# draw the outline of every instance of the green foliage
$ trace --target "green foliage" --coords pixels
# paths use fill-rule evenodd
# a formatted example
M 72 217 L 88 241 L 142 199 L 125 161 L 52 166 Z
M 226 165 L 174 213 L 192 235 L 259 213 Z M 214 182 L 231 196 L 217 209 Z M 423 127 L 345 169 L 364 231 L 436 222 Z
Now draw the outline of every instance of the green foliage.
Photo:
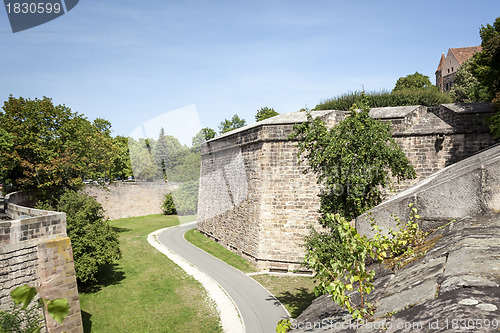
M 410 90 L 434 89 L 435 91 L 436 87 L 430 81 L 428 76 L 415 72 L 414 74 L 408 75 L 404 77 L 400 77 L 397 81 L 393 90 L 393 92 L 399 91 Z
M 482 51 L 475 54 L 473 58 L 472 67 L 472 72 L 478 79 L 482 85 L 486 87 L 489 98 L 490 101 L 497 97 L 500 92 L 500 17 L 497 17 L 492 25 L 488 24 L 480 28 L 480 32 Z
M 0 310 L 0 333 L 39 333 L 43 325 L 43 320 L 40 314 L 41 307 L 38 303 L 23 310 L 19 306 L 11 305 L 9 309 L 5 311 Z
M 486 87 L 482 85 L 472 72 L 473 58 L 469 58 L 459 67 L 453 83 L 453 87 L 451 88 L 450 95 L 454 102 L 468 103 L 477 102 L 484 102 L 489 100 L 487 92 Z
M 231 119 L 231 120 L 226 119 L 222 122 L 220 123 L 219 128 L 219 134 L 222 134 L 231 131 L 235 129 L 240 128 L 246 125 L 246 121 L 244 119 L 240 119 L 238 115 L 236 113 Z
M 44 325 L 42 318 L 39 313 L 39 309 L 44 307 L 49 315 L 60 324 L 62 323 L 69 313 L 70 307 L 66 298 L 61 298 L 50 300 L 40 298 L 37 305 L 30 307 L 29 306 L 33 299 L 37 294 L 37 290 L 33 287 L 27 285 L 23 285 L 16 288 L 10 292 L 11 297 L 15 304 L 6 312 L 0 311 L 0 333 L 8 332 L 15 333 L 39 333 Z M 17 305 L 22 304 L 19 309 Z
M 308 242 L 306 246 L 306 254 L 305 258 L 306 264 L 316 272 L 315 276 L 320 282 L 316 289 L 317 294 L 327 293 L 332 295 L 332 300 L 350 312 L 354 319 L 361 319 L 368 315 L 372 315 L 373 305 L 366 302 L 366 295 L 370 294 L 374 287 L 373 282 L 375 271 L 367 268 L 366 263 L 369 258 L 380 263 L 396 259 L 398 264 L 415 255 L 414 249 L 422 244 L 428 234 L 420 230 L 417 221 L 419 217 L 416 209 L 410 205 L 412 212 L 408 222 L 403 224 L 397 219 L 399 230 L 390 229 L 388 234 L 383 234 L 372 219 L 371 223 L 372 229 L 376 233 L 372 239 L 364 235 L 360 235 L 352 225 L 338 214 L 327 214 L 324 218 L 330 227 L 330 232 L 316 233 L 322 235 L 336 235 L 335 251 L 329 253 L 328 261 L 325 261 L 324 253 L 310 244 L 317 244 L 318 238 L 312 233 L 308 238 L 316 237 L 315 243 Z M 360 296 L 360 303 L 356 304 L 352 302 L 353 290 Z
M 475 54 L 471 63 L 471 72 L 477 79 L 481 86 L 485 87 L 485 90 L 488 97 L 487 100 L 491 101 L 497 113 L 490 119 L 490 128 L 492 135 L 496 138 L 500 138 L 500 17 L 497 17 L 492 25 L 488 24 L 481 27 L 480 31 L 482 51 Z
M 374 249 L 374 244 L 365 236 L 359 235 L 354 227 L 349 224 L 345 219 L 338 214 L 326 214 L 324 220 L 329 220 L 328 224 L 332 226 L 332 232 L 337 236 L 338 244 L 336 247 L 336 252 L 332 253 L 329 261 L 325 263 L 320 253 L 309 247 L 305 257 L 306 264 L 316 272 L 315 277 L 321 282 L 315 289 L 317 293 L 327 293 L 332 295 L 332 300 L 336 302 L 341 307 L 345 308 L 352 314 L 354 319 L 362 319 L 366 314 L 371 314 L 371 304 L 365 304 L 364 298 L 370 293 L 373 288 L 373 279 L 376 273 L 372 270 L 368 270 L 366 266 L 366 259 L 370 256 L 375 257 L 375 253 L 369 249 Z M 361 302 L 358 306 L 352 303 L 349 294 L 355 287 L 361 298 Z
M 174 200 L 177 214 L 182 215 L 189 215 L 196 214 L 197 210 L 198 200 L 199 180 L 192 180 L 182 184 L 179 188 L 172 191 L 172 196 Z
M 263 107 L 257 111 L 257 113 L 255 116 L 255 120 L 257 121 L 261 121 L 265 119 L 273 117 L 277 115 L 279 115 L 280 114 L 273 109 L 274 108 Z
M 214 138 L 216 135 L 215 129 L 214 131 L 213 129 L 206 127 L 208 128 L 204 128 L 201 130 L 205 139 L 205 140 L 209 140 Z
M 101 205 L 92 197 L 82 193 L 68 190 L 58 199 L 56 207 L 54 208 L 49 207 L 45 204 L 39 204 L 36 208 L 54 210 L 66 213 L 67 227 L 67 234 L 71 241 L 72 245 L 76 276 L 81 285 L 90 284 L 97 281 L 96 276 L 99 271 L 103 266 L 121 258 L 117 233 L 108 223 L 104 218 L 104 213 Z
M 402 151 L 392 137 L 389 124 L 380 121 L 369 116 L 369 109 L 363 105 L 358 112 L 355 105 L 351 108 L 350 115 L 343 120 L 339 124 L 328 130 L 324 122 L 318 117 L 314 119 L 309 113 L 307 122 L 294 126 L 294 132 L 289 139 L 298 139 L 298 155 L 303 163 L 307 160 L 308 166 L 307 171 L 312 171 L 317 175 L 322 191 L 320 195 L 322 213 L 339 213 L 348 220 L 355 218 L 382 201 L 381 187 L 386 187 L 391 181 L 390 174 L 398 180 L 415 178 L 415 171 Z
M 446 94 L 440 92 L 436 89 L 407 89 L 405 90 L 390 92 L 385 91 L 365 93 L 364 91 L 359 91 L 347 93 L 335 98 L 327 100 L 316 106 L 313 110 L 342 110 L 346 111 L 350 109 L 353 104 L 359 104 L 364 103 L 371 108 L 381 107 L 400 106 L 416 105 L 433 106 L 452 102 L 451 97 Z
M 285 333 L 289 331 L 291 329 L 292 325 L 289 319 L 281 319 L 278 323 L 276 330 L 277 333 Z
M 118 149 L 110 136 L 109 122 L 102 119 L 97 119 L 92 123 L 82 115 L 73 112 L 67 107 L 63 105 L 54 106 L 50 98 L 36 99 L 32 100 L 10 96 L 4 104 L 0 113 L 0 126 L 4 131 L 0 135 L 5 136 L 5 132 L 9 133 L 12 145 L 7 154 L 9 162 L 4 173 L 7 181 L 13 185 L 12 190 L 38 189 L 45 192 L 47 197 L 51 197 L 67 188 L 76 189 L 82 185 L 81 179 L 91 178 L 95 179 L 108 177 L 111 169 L 112 159 Z
M 113 161 L 110 179 L 120 178 L 121 179 L 126 179 L 130 176 L 133 176 L 132 166 L 130 158 L 129 143 L 129 138 L 122 136 L 117 136 L 113 139 L 117 147 L 117 153 L 113 157 Z
M 162 205 L 162 210 L 164 215 L 173 215 L 177 214 L 173 198 L 171 193 L 169 193 L 165 195 L 165 198 Z

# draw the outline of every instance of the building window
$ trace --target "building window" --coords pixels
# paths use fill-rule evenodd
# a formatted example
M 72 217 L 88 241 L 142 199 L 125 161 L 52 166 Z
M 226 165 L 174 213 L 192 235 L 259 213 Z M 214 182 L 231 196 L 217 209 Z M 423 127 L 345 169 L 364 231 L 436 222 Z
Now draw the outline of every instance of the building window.
M 452 88 L 453 82 L 450 82 L 450 86 L 449 84 L 450 90 Z
M 445 87 L 445 91 L 448 91 L 448 83 L 446 83 Z
M 454 71 L 454 67 L 452 67 L 451 69 L 452 73 Z
M 447 69 L 448 73 L 450 73 L 450 69 L 449 68 Z

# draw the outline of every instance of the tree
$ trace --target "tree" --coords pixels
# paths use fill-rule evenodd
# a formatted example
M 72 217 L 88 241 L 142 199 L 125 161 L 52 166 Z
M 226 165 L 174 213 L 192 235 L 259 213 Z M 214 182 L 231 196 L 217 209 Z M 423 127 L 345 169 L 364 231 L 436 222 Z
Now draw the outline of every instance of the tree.
M 65 189 L 70 188 L 75 189 L 82 186 L 82 178 L 103 178 L 111 173 L 112 157 L 117 152 L 117 148 L 109 134 L 110 123 L 102 119 L 98 119 L 93 123 L 89 122 L 84 116 L 74 112 L 64 105 L 54 106 L 50 98 L 36 99 L 32 100 L 10 96 L 0 111 L 0 127 L 10 135 L 12 144 L 8 157 L 10 162 L 5 171 L 5 178 L 13 185 L 11 190 L 18 190 L 37 189 L 51 197 L 61 193 Z
M 205 139 L 205 140 L 209 140 L 214 138 L 216 135 L 216 131 L 210 128 L 206 127 L 201 130 Z
M 393 92 L 400 91 L 408 89 L 434 89 L 436 88 L 431 82 L 428 76 L 415 72 L 414 74 L 408 75 L 404 77 L 400 77 L 397 81 L 393 90 Z
M 261 121 L 265 119 L 273 117 L 277 115 L 279 115 L 280 114 L 273 109 L 274 108 L 263 107 L 257 111 L 255 118 L 256 121 Z
M 451 88 L 450 95 L 454 102 L 470 103 L 475 102 L 483 102 L 488 101 L 488 95 L 486 87 L 482 85 L 473 73 L 472 69 L 474 58 L 469 58 L 459 67 L 453 83 L 453 87 Z
M 73 253 L 76 276 L 79 282 L 85 286 L 97 281 L 97 276 L 99 272 L 105 265 L 110 264 L 121 258 L 121 252 L 119 248 L 119 242 L 117 233 L 108 223 L 104 218 L 104 212 L 102 206 L 92 197 L 85 194 L 70 190 L 68 190 L 58 199 L 54 209 L 50 204 L 44 203 L 39 204 L 36 208 L 60 211 L 66 213 L 67 230 L 67 234 L 71 241 Z
M 236 114 L 231 118 L 233 119 L 229 120 L 225 119 L 224 121 L 220 123 L 219 128 L 219 134 L 222 134 L 238 128 L 240 128 L 246 125 L 246 121 L 244 119 L 240 119 L 238 115 Z
M 294 126 L 295 131 L 291 138 L 298 138 L 299 156 L 309 164 L 307 170 L 315 173 L 318 177 L 318 182 L 322 188 L 321 199 L 321 212 L 326 213 L 338 213 L 348 220 L 355 218 L 382 201 L 381 187 L 386 187 L 391 181 L 390 174 L 400 180 L 415 177 L 415 173 L 407 158 L 392 137 L 389 124 L 380 121 L 369 116 L 369 109 L 363 104 L 360 111 L 356 110 L 356 105 L 351 108 L 350 115 L 329 130 L 320 118 L 313 118 L 309 113 L 307 122 Z
M 497 17 L 493 25 L 488 24 L 480 28 L 480 32 L 482 51 L 475 54 L 474 57 L 474 61 L 472 64 L 472 71 L 482 85 L 486 86 L 491 101 L 496 98 L 500 98 L 500 17 Z
M 500 138 L 500 17 L 497 17 L 492 25 L 488 24 L 480 28 L 480 32 L 482 51 L 475 54 L 471 66 L 471 71 L 485 89 L 488 97 L 487 98 L 493 105 L 497 112 L 490 120 L 490 130 L 494 137 Z

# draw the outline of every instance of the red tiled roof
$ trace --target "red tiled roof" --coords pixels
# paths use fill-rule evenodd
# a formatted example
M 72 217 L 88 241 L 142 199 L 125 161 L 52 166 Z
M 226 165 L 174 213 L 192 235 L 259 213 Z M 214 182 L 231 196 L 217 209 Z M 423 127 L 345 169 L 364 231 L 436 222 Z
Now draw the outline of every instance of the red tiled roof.
M 450 50 L 457 60 L 458 61 L 460 65 L 465 61 L 471 57 L 476 53 L 481 51 L 482 50 L 481 46 L 476 46 L 474 47 L 454 48 L 450 48 Z
M 442 55 L 437 69 L 436 72 L 441 71 L 446 59 L 444 53 Z

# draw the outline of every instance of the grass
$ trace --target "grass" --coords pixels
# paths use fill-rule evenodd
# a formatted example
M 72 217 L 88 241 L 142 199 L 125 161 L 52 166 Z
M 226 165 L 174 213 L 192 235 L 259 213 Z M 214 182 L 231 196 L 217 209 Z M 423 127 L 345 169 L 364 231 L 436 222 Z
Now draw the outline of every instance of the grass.
M 208 299 L 200 284 L 163 255 L 154 249 L 147 241 L 147 235 L 153 231 L 178 224 L 177 218 L 172 216 L 151 215 L 147 216 L 115 220 L 110 223 L 119 233 L 123 258 L 103 272 L 101 283 L 88 292 L 80 293 L 80 301 L 85 332 L 198 332 L 222 332 L 218 316 L 213 304 Z
M 194 245 L 198 247 L 208 253 L 214 256 L 228 264 L 240 270 L 245 273 L 256 272 L 256 268 L 246 260 L 227 249 L 216 242 L 205 236 L 194 228 L 185 233 L 185 239 Z
M 307 308 L 316 297 L 313 291 L 315 285 L 312 277 L 305 276 L 283 275 L 279 276 L 267 274 L 260 275 L 252 275 L 253 278 L 275 295 L 290 313 L 294 319 Z M 185 235 L 186 240 L 230 265 L 246 273 L 257 272 L 256 268 L 247 261 L 199 232 L 195 229 L 190 229 Z
M 316 297 L 314 291 L 315 284 L 312 277 L 308 276 L 284 275 L 281 276 L 266 274 L 251 276 L 257 281 L 265 287 L 278 298 L 279 301 L 283 304 L 290 314 L 292 318 L 298 317 L 312 302 Z

